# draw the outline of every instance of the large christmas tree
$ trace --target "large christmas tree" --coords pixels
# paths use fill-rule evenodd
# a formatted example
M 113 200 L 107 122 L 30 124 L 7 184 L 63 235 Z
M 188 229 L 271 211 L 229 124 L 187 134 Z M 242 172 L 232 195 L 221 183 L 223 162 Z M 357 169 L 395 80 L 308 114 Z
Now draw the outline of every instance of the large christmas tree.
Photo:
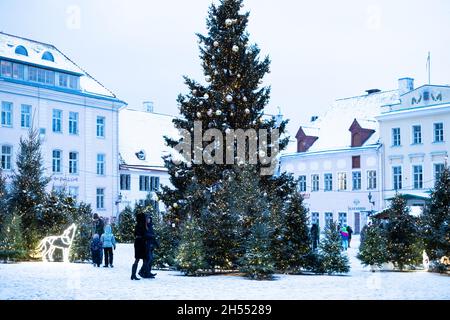
M 274 117 L 270 118 L 264 116 L 264 107 L 269 103 L 270 87 L 261 87 L 265 73 L 269 72 L 269 58 L 260 59 L 258 46 L 249 44 L 249 36 L 246 30 L 249 13 L 241 13 L 243 0 L 220 0 L 219 5 L 211 4 L 207 20 L 208 36 L 198 34 L 204 77 L 204 81 L 195 81 L 185 76 L 185 82 L 189 90 L 187 94 L 179 96 L 178 101 L 181 116 L 173 121 L 183 137 L 179 139 L 166 138 L 167 145 L 179 151 L 181 158 L 174 155 L 165 157 L 165 164 L 168 170 L 173 188 L 164 187 L 159 195 L 168 209 L 167 216 L 170 222 L 175 224 L 175 230 L 179 241 L 182 233 L 182 227 L 189 215 L 198 221 L 207 253 L 206 259 L 209 267 L 229 268 L 235 264 L 244 251 L 242 241 L 233 236 L 237 231 L 236 220 L 241 222 L 239 238 L 253 227 L 243 220 L 254 214 L 259 216 L 262 212 L 251 212 L 254 199 L 265 194 L 270 196 L 279 181 L 271 176 L 276 163 L 276 154 L 285 148 L 289 139 L 283 136 L 287 122 Z M 246 171 L 258 176 L 250 196 L 239 189 L 246 187 L 241 182 Z M 238 197 L 245 193 L 247 197 Z
M 421 235 L 424 241 L 427 254 L 431 260 L 437 260 L 445 256 L 450 256 L 450 171 L 448 167 L 446 167 L 440 176 L 440 179 L 436 181 L 435 187 L 432 191 L 430 198 L 421 217 Z

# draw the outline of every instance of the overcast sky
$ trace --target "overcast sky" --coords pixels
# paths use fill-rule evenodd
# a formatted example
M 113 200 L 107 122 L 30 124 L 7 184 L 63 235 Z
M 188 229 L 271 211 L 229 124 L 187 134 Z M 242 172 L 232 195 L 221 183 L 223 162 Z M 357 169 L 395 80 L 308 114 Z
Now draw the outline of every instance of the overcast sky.
M 415 78 L 415 86 L 427 83 L 426 63 L 427 53 L 432 52 L 432 84 L 450 84 L 450 1 L 444 0 L 337 0 L 246 0 L 244 9 L 251 12 L 249 28 L 251 42 L 259 44 L 263 55 L 269 55 L 272 61 L 271 74 L 267 75 L 264 84 L 272 86 L 272 97 L 267 113 L 275 113 L 279 105 L 285 117 L 291 119 L 290 132 L 294 135 L 300 123 L 329 106 L 336 99 L 364 94 L 366 89 L 375 88 L 386 90 L 397 88 L 397 78 L 408 76 Z M 130 105 L 136 105 L 145 100 L 154 101 L 156 111 L 173 114 L 177 112 L 176 98 L 179 93 L 186 93 L 182 74 L 204 82 L 198 54 L 196 32 L 206 33 L 205 19 L 212 0 L 0 0 L 0 30 L 9 33 L 53 44 Z

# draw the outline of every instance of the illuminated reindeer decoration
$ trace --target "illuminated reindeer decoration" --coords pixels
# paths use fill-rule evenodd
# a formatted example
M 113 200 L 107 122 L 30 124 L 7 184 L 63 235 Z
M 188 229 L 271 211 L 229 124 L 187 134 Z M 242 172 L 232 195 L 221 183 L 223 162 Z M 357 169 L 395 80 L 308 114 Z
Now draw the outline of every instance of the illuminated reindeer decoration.
M 64 231 L 62 235 L 58 236 L 50 236 L 46 237 L 39 242 L 38 250 L 42 252 L 42 260 L 45 262 L 54 261 L 53 256 L 55 249 L 61 249 L 63 253 L 63 262 L 69 262 L 69 256 L 70 248 L 72 244 L 75 235 L 76 229 L 76 225 L 72 224 L 71 226 Z

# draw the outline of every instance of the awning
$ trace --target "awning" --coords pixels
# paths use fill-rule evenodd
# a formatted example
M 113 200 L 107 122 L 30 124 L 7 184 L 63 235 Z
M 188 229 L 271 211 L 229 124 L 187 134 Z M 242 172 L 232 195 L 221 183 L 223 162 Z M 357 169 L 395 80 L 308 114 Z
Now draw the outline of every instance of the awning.
M 409 193 L 402 193 L 400 194 L 404 199 L 409 200 L 424 200 L 426 201 L 430 199 L 430 194 L 428 193 L 417 193 L 413 194 Z M 392 200 L 396 197 L 395 196 L 391 196 L 387 198 L 384 199 L 387 200 Z

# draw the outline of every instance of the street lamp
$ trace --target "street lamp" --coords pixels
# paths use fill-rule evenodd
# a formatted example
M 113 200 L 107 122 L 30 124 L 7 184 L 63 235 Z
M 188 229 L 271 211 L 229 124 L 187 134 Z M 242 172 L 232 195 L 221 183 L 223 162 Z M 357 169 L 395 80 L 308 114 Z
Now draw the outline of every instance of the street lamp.
M 118 218 L 120 213 L 119 210 L 119 205 L 122 201 L 122 195 L 123 194 L 119 193 L 115 202 L 115 203 L 117 207 L 117 212 L 116 219 Z
M 374 210 L 373 209 L 375 205 L 375 201 L 372 201 L 372 197 L 373 199 L 371 192 L 369 192 L 368 197 L 369 202 L 372 206 L 371 208 L 370 215 L 373 214 Z

